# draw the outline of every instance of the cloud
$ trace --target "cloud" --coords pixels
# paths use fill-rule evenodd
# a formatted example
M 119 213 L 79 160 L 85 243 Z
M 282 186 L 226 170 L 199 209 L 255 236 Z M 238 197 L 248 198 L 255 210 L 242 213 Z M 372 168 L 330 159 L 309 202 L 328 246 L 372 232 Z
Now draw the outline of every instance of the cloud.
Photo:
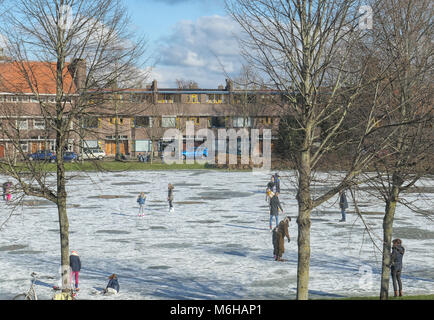
M 178 76 L 184 79 L 195 80 L 202 87 L 207 86 L 216 87 L 224 81 L 226 72 L 230 74 L 239 71 L 241 64 L 241 60 L 239 46 L 237 41 L 235 35 L 240 33 L 239 26 L 228 17 L 215 15 L 213 16 L 199 17 L 196 21 L 186 20 L 178 22 L 174 27 L 170 35 L 161 38 L 159 42 L 159 48 L 158 52 L 159 62 L 155 69 L 167 71 L 173 76 Z M 176 78 L 170 79 L 165 76 L 164 84 L 173 86 Z M 172 81 L 167 84 L 166 81 Z

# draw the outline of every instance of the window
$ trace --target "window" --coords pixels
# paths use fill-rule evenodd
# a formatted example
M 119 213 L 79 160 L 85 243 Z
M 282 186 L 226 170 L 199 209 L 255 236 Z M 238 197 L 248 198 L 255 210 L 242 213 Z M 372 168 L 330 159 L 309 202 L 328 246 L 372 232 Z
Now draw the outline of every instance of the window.
M 189 117 L 188 116 L 187 121 L 193 121 L 194 125 L 199 125 L 200 123 L 200 118 L 198 117 Z
M 83 143 L 83 147 L 86 148 L 98 148 L 99 144 L 98 146 L 98 141 L 96 140 L 84 140 Z
M 112 117 L 114 118 L 109 118 L 109 120 L 110 124 L 115 125 L 116 123 L 116 117 Z M 118 124 L 123 125 L 124 121 L 124 119 L 120 117 L 117 119 L 119 119 Z
M 174 103 L 174 95 L 172 94 L 158 94 L 157 102 L 160 103 Z
M 56 102 L 56 98 L 53 96 L 49 96 L 48 98 L 47 96 L 47 101 L 51 103 L 55 103 Z
M 134 120 L 134 126 L 137 128 L 147 128 L 151 127 L 151 121 L 150 117 L 146 116 L 136 116 Z
M 211 117 L 210 124 L 211 127 L 214 128 L 225 128 L 225 117 Z
M 135 94 L 131 94 L 130 98 L 131 102 L 140 103 L 146 102 L 151 103 L 152 101 L 152 94 L 145 94 L 133 93 Z
M 187 96 L 187 103 L 198 103 L 200 102 L 199 95 L 197 94 L 190 94 L 188 95 Z
M 83 121 L 83 128 L 98 128 L 98 124 L 99 124 L 98 118 L 94 117 L 88 117 L 90 118 L 85 118 Z
M 273 124 L 273 118 L 269 116 L 265 116 L 267 117 L 259 117 L 258 119 L 258 123 L 264 124 L 265 125 L 269 125 Z
M 135 143 L 135 151 L 138 152 L 148 152 L 152 151 L 152 141 L 150 140 L 136 140 Z
M 162 117 L 161 126 L 164 128 L 172 127 L 176 127 L 176 117 L 164 117 L 164 116 Z
M 34 119 L 33 122 L 33 128 L 36 129 L 45 129 L 45 120 L 43 119 Z
M 223 94 L 207 94 L 207 103 L 220 104 L 224 102 L 224 98 Z
M 247 104 L 256 103 L 256 94 L 246 93 L 237 93 L 239 94 L 234 94 L 234 104 Z
M 233 127 L 237 128 L 242 127 L 251 127 L 251 118 L 249 117 L 235 117 L 232 119 L 233 123 Z
M 28 152 L 28 142 L 24 142 L 20 141 L 20 147 L 22 151 L 22 152 L 26 153 L 24 152 Z
M 17 129 L 22 130 L 27 130 L 28 128 L 28 121 L 26 120 L 17 120 Z

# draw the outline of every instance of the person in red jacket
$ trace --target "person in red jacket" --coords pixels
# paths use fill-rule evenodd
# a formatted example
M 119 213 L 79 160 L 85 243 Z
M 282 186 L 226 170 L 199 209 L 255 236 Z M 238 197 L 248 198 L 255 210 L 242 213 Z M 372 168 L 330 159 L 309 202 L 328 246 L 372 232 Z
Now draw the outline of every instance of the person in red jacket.
M 71 286 L 73 282 L 73 279 L 75 279 L 75 287 L 76 291 L 79 291 L 79 286 L 78 288 L 79 282 L 79 273 L 81 269 L 81 262 L 77 252 L 73 250 L 71 253 L 70 257 L 71 277 Z

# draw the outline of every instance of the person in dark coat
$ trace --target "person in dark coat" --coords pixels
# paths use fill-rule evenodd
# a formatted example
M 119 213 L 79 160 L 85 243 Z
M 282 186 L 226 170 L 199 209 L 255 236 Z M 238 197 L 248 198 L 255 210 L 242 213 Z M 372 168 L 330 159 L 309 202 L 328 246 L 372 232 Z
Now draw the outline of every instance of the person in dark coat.
M 169 210 L 170 212 L 174 212 L 173 201 L 174 198 L 173 193 L 174 186 L 173 185 L 169 183 L 168 186 L 168 197 L 167 199 L 169 203 Z
M 6 200 L 6 195 L 8 186 L 8 182 L 6 182 L 2 184 L 3 198 L 3 200 Z
M 268 191 L 268 195 L 270 199 L 270 232 L 272 229 L 272 221 L 274 217 L 276 223 L 276 227 L 278 224 L 278 220 L 279 210 L 283 212 L 283 211 L 277 192 L 275 195 L 272 191 Z
M 393 243 L 391 257 L 391 271 L 394 293 L 394 297 L 398 296 L 398 288 L 399 290 L 399 296 L 402 296 L 402 284 L 401 280 L 402 262 L 405 249 L 402 245 L 401 239 L 395 239 L 391 242 Z
M 282 256 L 284 252 L 284 239 L 286 235 L 289 244 L 290 238 L 288 229 L 291 219 L 288 215 L 285 219 L 280 222 L 278 226 L 273 229 L 272 239 L 274 259 L 277 261 L 282 261 Z
M 70 257 L 71 277 L 70 282 L 71 280 L 71 286 L 73 282 L 73 277 L 75 280 L 75 287 L 76 291 L 79 291 L 78 284 L 79 286 L 79 273 L 81 269 L 81 261 L 79 257 L 77 252 L 73 250 L 71 253 Z
M 274 183 L 274 192 L 280 194 L 280 178 L 277 172 L 276 172 L 273 179 Z
M 342 218 L 340 221 L 341 222 L 345 222 L 346 220 L 346 209 L 348 208 L 348 204 L 345 192 L 344 190 L 343 190 L 339 192 L 339 206 L 341 210 Z
M 118 293 L 120 288 L 117 276 L 116 274 L 112 274 L 109 278 L 109 281 L 103 293 L 106 294 L 116 294 Z

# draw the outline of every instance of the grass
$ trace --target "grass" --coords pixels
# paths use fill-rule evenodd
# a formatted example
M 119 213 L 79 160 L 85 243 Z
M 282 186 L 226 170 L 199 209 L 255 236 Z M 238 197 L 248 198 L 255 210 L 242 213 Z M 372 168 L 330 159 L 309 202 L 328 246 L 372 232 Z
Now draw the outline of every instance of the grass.
M 102 171 L 111 171 L 115 172 L 128 171 L 157 170 L 207 170 L 211 169 L 218 170 L 229 170 L 227 169 L 221 169 L 211 168 L 206 164 L 200 164 L 196 163 L 192 164 L 165 164 L 160 162 L 150 163 L 144 163 L 136 161 L 109 161 L 87 161 L 70 163 L 72 162 L 65 162 L 65 171 L 79 171 L 83 172 Z M 37 168 L 38 170 L 43 171 L 53 172 L 57 171 L 55 163 L 39 162 Z M 28 170 L 24 164 L 18 164 L 16 168 L 17 170 L 21 167 L 23 172 L 27 172 Z M 233 171 L 243 171 L 241 170 L 230 170 Z

